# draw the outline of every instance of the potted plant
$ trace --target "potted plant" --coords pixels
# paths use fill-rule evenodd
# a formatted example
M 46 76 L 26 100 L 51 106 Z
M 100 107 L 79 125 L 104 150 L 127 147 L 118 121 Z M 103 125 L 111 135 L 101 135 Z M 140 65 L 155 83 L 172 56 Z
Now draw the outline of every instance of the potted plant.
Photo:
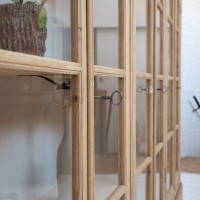
M 8 50 L 18 52 L 30 54 L 34 55 L 43 56 L 46 50 L 45 43 L 47 35 L 47 30 L 46 26 L 47 20 L 47 12 L 43 5 L 48 1 L 46 0 L 40 0 L 40 2 L 37 0 L 33 0 L 25 2 L 22 0 L 11 0 L 15 3 L 4 4 L 0 5 L 0 49 Z

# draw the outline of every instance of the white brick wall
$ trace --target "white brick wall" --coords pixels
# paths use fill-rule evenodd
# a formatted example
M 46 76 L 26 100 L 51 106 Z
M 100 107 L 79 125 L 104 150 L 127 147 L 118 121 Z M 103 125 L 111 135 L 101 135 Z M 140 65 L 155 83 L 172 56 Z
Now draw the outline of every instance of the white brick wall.
M 200 156 L 200 110 L 194 114 L 192 111 L 196 104 L 193 99 L 193 96 L 196 95 L 200 102 L 200 0 L 183 0 L 183 6 L 182 10 L 183 15 L 182 34 L 182 70 L 181 74 L 182 78 L 181 88 L 181 157 L 190 156 Z

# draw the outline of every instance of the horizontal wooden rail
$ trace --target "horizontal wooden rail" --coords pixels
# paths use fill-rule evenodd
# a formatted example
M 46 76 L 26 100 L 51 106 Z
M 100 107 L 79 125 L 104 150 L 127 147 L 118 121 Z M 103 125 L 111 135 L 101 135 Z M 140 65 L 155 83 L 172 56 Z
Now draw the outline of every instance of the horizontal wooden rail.
M 174 79 L 174 77 L 172 76 L 167 76 L 167 80 L 169 81 L 173 81 Z
M 111 77 L 116 77 L 121 78 L 125 77 L 126 72 L 124 72 L 126 71 L 122 69 L 110 68 L 112 67 L 99 66 L 95 65 L 94 68 L 94 75 L 96 76 Z
M 137 78 L 142 79 L 152 79 L 152 77 L 153 77 L 151 73 L 141 72 L 137 72 L 136 75 Z
M 174 131 L 170 131 L 167 135 L 167 143 L 169 141 L 174 134 Z
M 169 24 L 173 26 L 174 24 L 174 23 L 173 19 L 169 16 L 168 17 L 168 23 L 171 23 Z
M 36 75 L 43 74 L 41 75 L 50 74 L 61 74 L 72 75 L 76 75 L 80 74 L 81 70 L 82 70 L 81 67 L 76 69 L 77 70 L 72 70 L 67 67 L 64 69 L 49 68 L 32 66 L 22 65 L 18 64 L 6 63 L 1 62 L 0 65 L 0 76 L 9 76 L 26 75 Z
M 123 185 L 121 185 L 117 187 L 113 192 L 107 199 L 108 200 L 120 200 L 122 196 L 126 193 L 127 189 L 127 187 Z
M 176 27 L 176 32 L 179 33 L 180 33 L 180 31 L 179 27 Z
M 157 74 L 156 76 L 156 80 L 164 80 L 165 78 L 165 76 L 160 74 Z
M 6 51 L 4 50 L 0 50 L 0 65 L 1 71 L 0 71 L 3 75 L 8 73 L 19 74 L 20 71 L 30 74 L 33 73 L 41 72 L 48 73 L 58 73 L 73 74 L 77 74 L 81 72 L 82 68 L 80 64 L 66 61 L 62 61 L 48 58 L 45 58 L 37 56 L 29 55 L 13 52 Z M 8 70 L 12 70 L 12 72 L 10 71 Z
M 158 9 L 162 12 L 164 12 L 164 8 L 160 1 L 157 2 Z
M 160 143 L 156 146 L 155 155 L 157 155 L 161 150 L 164 146 L 164 143 L 162 142 Z
M 143 172 L 146 168 L 152 161 L 152 158 L 151 157 L 147 157 L 139 166 L 136 170 L 136 176 Z

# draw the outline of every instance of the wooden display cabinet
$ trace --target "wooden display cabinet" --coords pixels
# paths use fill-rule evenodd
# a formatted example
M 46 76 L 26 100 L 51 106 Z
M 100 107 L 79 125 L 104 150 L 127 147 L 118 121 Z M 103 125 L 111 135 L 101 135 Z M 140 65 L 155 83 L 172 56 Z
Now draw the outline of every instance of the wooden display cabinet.
M 110 1 L 104 0 L 64 0 L 60 1 L 48 1 L 47 6 L 49 17 L 48 32 L 45 57 L 41 57 L 0 50 L 0 90 L 1 100 L 0 107 L 5 114 L 0 116 L 2 127 L 0 134 L 1 140 L 5 139 L 8 145 L 0 145 L 0 161 L 6 165 L 0 164 L 0 199 L 21 200 L 25 199 L 42 200 L 54 199 L 91 200 L 162 200 L 181 199 L 182 187 L 180 180 L 180 51 L 181 25 L 181 0 L 114 0 Z M 108 99 L 105 104 L 105 99 L 95 100 L 95 96 L 109 96 L 116 90 L 121 92 L 123 99 L 119 106 L 111 105 Z M 68 91 L 60 90 L 46 80 L 42 79 L 41 76 L 48 78 L 60 84 L 69 83 Z M 33 127 L 26 121 L 30 118 Z M 4 137 L 6 130 L 9 134 Z M 68 13 L 64 13 L 65 7 Z

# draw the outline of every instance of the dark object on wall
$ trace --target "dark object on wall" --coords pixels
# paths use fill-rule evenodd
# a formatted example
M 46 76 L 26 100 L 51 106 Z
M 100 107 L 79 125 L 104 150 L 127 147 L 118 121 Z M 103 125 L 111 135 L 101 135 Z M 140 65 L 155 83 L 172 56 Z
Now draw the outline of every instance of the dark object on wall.
M 200 105 L 198 99 L 197 100 L 196 96 L 193 96 L 194 99 L 198 107 L 192 111 L 195 112 L 199 109 L 200 109 Z
M 43 79 L 51 83 L 56 86 L 56 89 L 59 90 L 70 90 L 71 88 L 71 82 L 69 78 L 67 84 L 66 82 L 60 83 L 62 84 L 55 82 L 55 81 L 48 78 L 44 76 L 38 75 L 18 75 L 23 77 L 24 76 L 34 77 L 38 77 Z
M 28 3 L 23 4 L 17 3 L 12 4 L 4 4 L 0 5 L 0 49 L 2 49 L 17 52 L 25 53 L 34 55 L 43 56 L 46 50 L 45 43 L 47 35 L 47 28 L 40 28 L 38 25 L 38 17 L 41 10 L 41 6 L 39 5 Z

